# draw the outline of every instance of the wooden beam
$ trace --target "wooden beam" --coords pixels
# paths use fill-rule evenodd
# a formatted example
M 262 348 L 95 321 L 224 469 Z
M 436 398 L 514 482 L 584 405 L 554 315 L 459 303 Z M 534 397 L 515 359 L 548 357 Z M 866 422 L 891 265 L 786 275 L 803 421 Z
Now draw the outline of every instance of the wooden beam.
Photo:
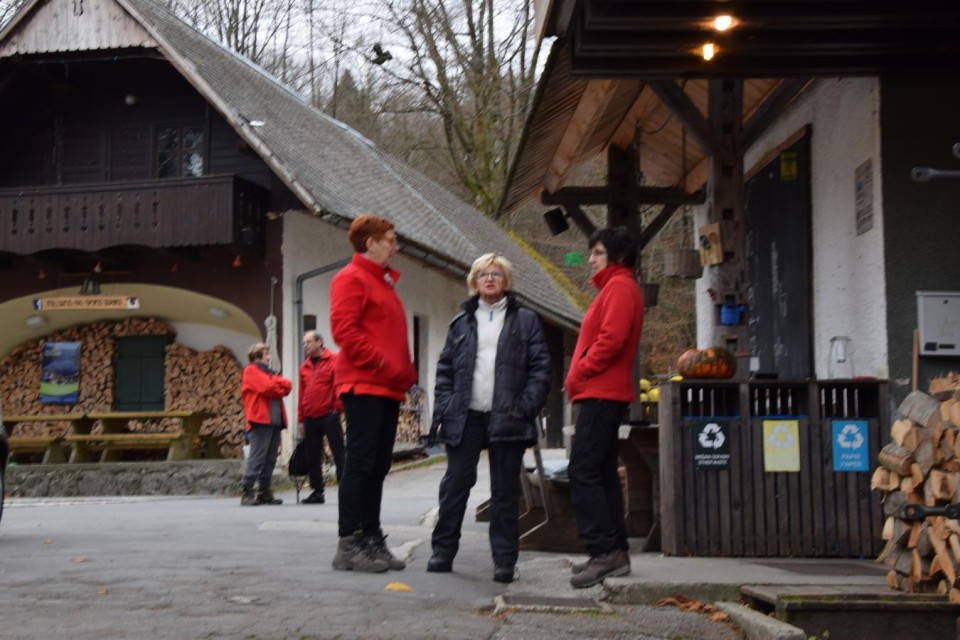
M 639 247 L 641 251 L 648 245 L 665 226 L 674 213 L 680 208 L 680 204 L 670 204 L 664 206 L 661 211 L 643 230 L 640 235 L 639 243 Z
M 744 123 L 742 132 L 741 143 L 743 149 L 749 149 L 782 112 L 784 108 L 792 99 L 798 95 L 809 82 L 809 78 L 788 78 L 780 82 L 776 87 L 755 110 L 751 117 Z
M 706 155 L 715 155 L 717 151 L 717 143 L 706 118 L 677 84 L 670 80 L 657 80 L 648 82 L 648 85 L 686 128 L 690 136 L 703 151 Z
M 583 210 L 578 205 L 565 205 L 564 208 L 568 216 L 588 239 L 596 230 L 596 227 Z
M 607 205 L 611 203 L 610 193 L 608 187 L 564 187 L 552 193 L 544 191 L 541 195 L 541 202 L 546 205 L 578 206 L 587 205 Z M 637 200 L 634 204 L 663 204 L 698 205 L 705 203 L 705 193 L 701 190 L 690 194 L 678 187 L 638 187 L 636 190 Z

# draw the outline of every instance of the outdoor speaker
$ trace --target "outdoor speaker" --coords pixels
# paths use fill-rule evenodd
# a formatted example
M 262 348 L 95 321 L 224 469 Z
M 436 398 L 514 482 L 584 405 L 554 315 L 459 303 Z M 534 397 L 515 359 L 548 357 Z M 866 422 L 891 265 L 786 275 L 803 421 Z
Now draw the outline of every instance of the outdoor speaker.
M 566 215 L 561 208 L 557 207 L 546 211 L 543 215 L 545 221 L 550 230 L 551 234 L 555 236 L 569 229 L 569 225 L 566 219 Z

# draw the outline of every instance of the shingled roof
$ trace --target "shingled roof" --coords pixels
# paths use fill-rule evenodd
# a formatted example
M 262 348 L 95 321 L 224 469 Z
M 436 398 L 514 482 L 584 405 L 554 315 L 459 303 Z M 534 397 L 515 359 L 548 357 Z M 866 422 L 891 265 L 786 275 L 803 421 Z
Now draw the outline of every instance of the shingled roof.
M 404 252 L 458 274 L 464 274 L 474 258 L 491 250 L 509 258 L 515 266 L 515 291 L 527 304 L 562 326 L 578 327 L 582 312 L 543 264 L 487 217 L 433 181 L 384 152 L 358 132 L 307 104 L 302 98 L 258 66 L 203 35 L 152 0 L 115 0 L 157 41 L 161 53 L 208 100 L 291 189 L 312 213 L 340 226 L 367 211 L 393 220 Z M 24 8 L 27 13 L 35 2 Z

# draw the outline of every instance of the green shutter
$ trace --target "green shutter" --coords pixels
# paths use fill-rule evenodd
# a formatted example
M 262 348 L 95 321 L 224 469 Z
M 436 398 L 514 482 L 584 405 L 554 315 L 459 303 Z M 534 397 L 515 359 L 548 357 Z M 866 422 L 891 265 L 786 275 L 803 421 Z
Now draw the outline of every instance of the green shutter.
M 115 364 L 115 409 L 120 411 L 164 410 L 164 361 L 165 347 L 173 340 L 168 336 L 140 336 L 117 338 L 117 352 Z

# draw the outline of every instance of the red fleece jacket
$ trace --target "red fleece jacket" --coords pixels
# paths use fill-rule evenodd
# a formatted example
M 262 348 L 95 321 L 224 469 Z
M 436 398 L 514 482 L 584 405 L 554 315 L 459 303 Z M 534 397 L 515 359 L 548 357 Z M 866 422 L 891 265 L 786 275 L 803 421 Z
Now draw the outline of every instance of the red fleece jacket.
M 400 275 L 397 271 L 381 266 L 355 253 L 352 261 L 335 275 L 331 284 L 331 334 L 340 349 L 335 368 L 337 394 L 353 389 L 360 393 L 402 399 L 403 395 L 416 381 L 416 373 L 410 357 L 405 310 L 393 287 Z
M 241 395 L 247 423 L 247 431 L 252 428 L 251 423 L 270 424 L 270 401 L 276 399 L 280 399 L 289 394 L 292 388 L 291 381 L 277 374 L 272 374 L 260 368 L 257 363 L 249 363 L 242 372 L 242 380 Z M 285 408 L 281 403 L 283 415 L 284 427 L 288 424 Z
M 299 371 L 298 406 L 298 422 L 303 422 L 305 418 L 319 418 L 341 409 L 341 405 L 335 393 L 334 382 L 334 368 L 337 356 L 328 349 L 324 349 L 315 363 L 309 356 L 302 364 Z
M 565 381 L 565 388 L 572 403 L 589 398 L 628 402 L 635 401 L 636 393 L 633 377 L 633 365 L 643 324 L 644 309 L 642 296 L 631 269 L 615 263 L 596 273 L 591 282 L 599 289 L 599 293 L 585 315 L 569 371 Z

